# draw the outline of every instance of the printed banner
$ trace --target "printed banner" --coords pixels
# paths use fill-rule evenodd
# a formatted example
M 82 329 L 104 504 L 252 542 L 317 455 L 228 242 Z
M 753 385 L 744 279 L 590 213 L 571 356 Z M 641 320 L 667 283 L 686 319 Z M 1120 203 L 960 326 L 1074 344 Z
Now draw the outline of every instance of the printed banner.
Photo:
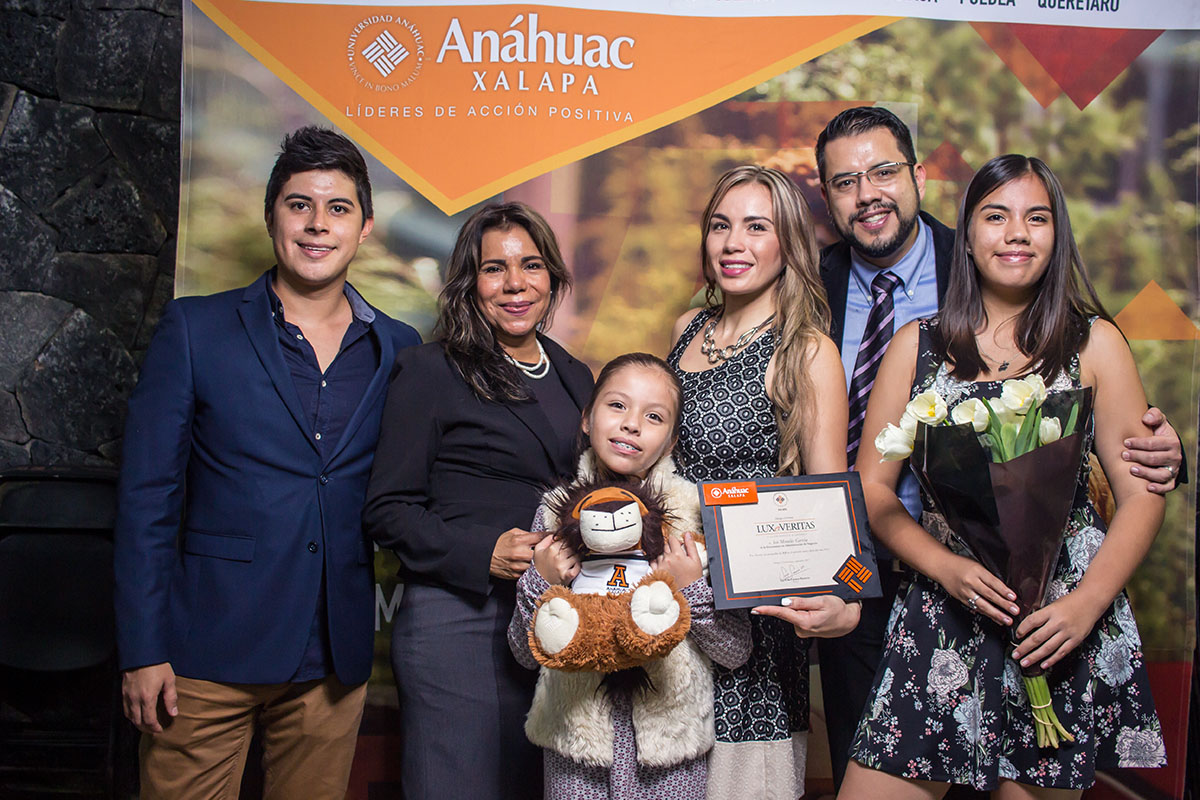
M 674 0 L 566 0 L 552 5 L 562 8 L 615 11 L 631 14 L 653 14 L 696 17 L 818 17 L 851 14 L 955 21 L 1016 23 L 1099 28 L 1124 28 L 1191 29 L 1200 28 L 1200 7 L 1175 0 L 1096 0 L 939 0 L 853 0 L 836 4 L 817 0 Z M 373 4 L 376 8 L 393 7 L 442 7 L 463 5 L 453 0 L 428 0 L 424 2 L 386 2 Z M 506 5 L 512 0 L 486 0 L 470 4 L 476 6 Z M 356 0 L 330 0 L 323 5 L 360 5 Z M 309 0 L 280 0 L 300 4 Z
M 377 158 L 444 211 L 451 214 L 515 184 L 687 116 L 884 24 L 889 20 L 849 17 L 758 19 L 711 19 L 523 6 L 373 8 L 357 6 L 293 5 L 237 0 L 198 0 L 197 6 L 309 102 L 374 153 Z M 754 48 L 730 47 L 731 42 L 750 42 Z M 277 23 L 286 14 L 288 26 Z
M 176 292 L 196 295 L 245 285 L 273 263 L 262 221 L 263 188 L 282 134 L 308 123 L 336 127 L 367 153 L 374 188 L 376 225 L 352 266 L 351 281 L 374 305 L 430 334 L 445 265 L 459 225 L 476 206 L 497 196 L 531 203 L 551 222 L 576 283 L 548 333 L 596 370 L 613 356 L 635 350 L 667 355 L 674 319 L 701 298 L 699 216 L 718 175 L 738 163 L 759 163 L 781 168 L 798 183 L 812 208 L 821 246 L 836 240 L 816 175 L 814 141 L 826 122 L 843 108 L 884 104 L 909 124 L 928 177 L 922 208 L 950 226 L 972 172 L 999 152 L 1024 152 L 1045 159 L 1064 182 L 1075 236 L 1100 295 L 1130 341 L 1149 397 L 1179 431 L 1196 477 L 1196 410 L 1200 401 L 1197 254 L 1200 51 L 1200 4 L 1098 0 L 857 0 L 848 3 L 625 0 L 548 5 L 419 3 L 379 4 L 195 0 L 184 5 L 184 92 L 183 171 Z M 1195 634 L 1195 480 L 1170 496 L 1162 532 L 1129 586 L 1172 766 L 1109 779 L 1168 797 L 1182 797 L 1188 685 Z M 402 597 L 391 553 L 378 553 L 377 654 L 350 797 L 398 797 L 396 693 L 388 664 L 389 625 Z M 810 790 L 828 780 L 828 765 L 809 764 Z M 815 708 L 813 737 L 821 736 L 820 707 Z M 1087 798 L 1111 796 L 1099 785 Z

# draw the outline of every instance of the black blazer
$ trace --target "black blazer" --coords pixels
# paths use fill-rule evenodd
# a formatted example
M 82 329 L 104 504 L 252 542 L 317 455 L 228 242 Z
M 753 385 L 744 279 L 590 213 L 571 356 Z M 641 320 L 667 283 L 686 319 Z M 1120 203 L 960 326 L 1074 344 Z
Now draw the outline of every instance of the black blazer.
M 490 591 L 490 561 L 498 535 L 513 527 L 529 529 L 543 490 L 574 474 L 574 463 L 563 463 L 550 422 L 536 402 L 501 404 L 479 399 L 451 363 L 439 342 L 401 350 L 383 415 L 379 442 L 368 488 L 363 517 L 367 535 L 381 546 L 394 550 L 401 561 L 401 576 L 407 581 L 438 585 L 483 596 Z M 588 402 L 594 382 L 590 369 L 548 338 L 538 336 L 579 412 Z
M 830 336 L 841 352 L 842 345 L 850 269 L 850 246 L 843 240 L 823 248 L 820 255 L 820 275 L 826 291 L 832 314 Z M 955 231 L 925 212 L 920 212 L 920 217 L 932 230 L 939 308 L 944 298 L 948 282 L 955 235 Z

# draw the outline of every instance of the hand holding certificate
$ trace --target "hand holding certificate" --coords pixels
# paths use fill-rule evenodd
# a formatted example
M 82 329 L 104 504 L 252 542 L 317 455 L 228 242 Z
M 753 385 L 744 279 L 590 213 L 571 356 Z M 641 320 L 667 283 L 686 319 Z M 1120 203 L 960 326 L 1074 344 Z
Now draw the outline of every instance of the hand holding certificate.
M 792 625 L 798 638 L 836 638 L 847 634 L 857 627 L 861 613 L 861 603 L 844 601 L 833 595 L 823 595 L 815 597 L 784 597 L 781 605 L 767 605 L 752 607 L 751 614 L 776 617 Z
M 875 560 L 868 531 L 859 477 L 855 472 L 730 482 L 704 482 L 699 484 L 716 608 L 723 609 L 780 604 L 786 598 L 819 598 L 832 595 L 846 600 L 881 596 Z M 803 600 L 792 603 L 797 611 L 820 614 L 822 604 Z

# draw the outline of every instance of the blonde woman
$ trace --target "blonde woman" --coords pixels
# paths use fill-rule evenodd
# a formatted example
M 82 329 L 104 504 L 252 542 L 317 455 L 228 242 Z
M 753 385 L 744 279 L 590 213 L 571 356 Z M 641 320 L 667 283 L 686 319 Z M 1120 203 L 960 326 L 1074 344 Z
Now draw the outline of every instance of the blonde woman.
M 757 166 L 742 166 L 725 173 L 718 181 L 702 218 L 701 264 L 708 289 L 706 307 L 686 312 L 676 323 L 670 361 L 684 386 L 684 412 L 677 449 L 681 469 L 689 480 L 744 479 L 846 470 L 847 402 L 843 372 L 836 346 L 826 335 L 831 314 L 818 275 L 818 257 L 810 209 L 795 184 L 780 171 Z M 817 599 L 791 598 L 790 606 L 754 609 L 753 651 L 747 663 L 738 669 L 713 668 L 717 743 L 709 758 L 709 798 L 795 798 L 802 794 L 808 720 L 807 637 L 841 636 L 856 626 L 860 607 L 831 597 Z M 839 391 L 817 392 L 818 386 L 837 386 Z

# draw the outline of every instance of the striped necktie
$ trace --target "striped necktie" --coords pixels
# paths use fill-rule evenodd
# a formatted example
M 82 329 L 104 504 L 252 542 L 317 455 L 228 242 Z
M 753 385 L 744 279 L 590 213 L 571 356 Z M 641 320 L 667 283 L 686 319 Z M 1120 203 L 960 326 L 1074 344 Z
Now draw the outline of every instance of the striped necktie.
M 869 311 L 855 363 L 849 389 L 849 425 L 847 454 L 849 467 L 853 467 L 862 436 L 864 422 L 869 396 L 874 383 L 879 364 L 893 334 L 894 318 L 893 290 L 899 283 L 899 278 L 891 271 L 883 271 L 875 277 L 871 285 L 873 301 Z

